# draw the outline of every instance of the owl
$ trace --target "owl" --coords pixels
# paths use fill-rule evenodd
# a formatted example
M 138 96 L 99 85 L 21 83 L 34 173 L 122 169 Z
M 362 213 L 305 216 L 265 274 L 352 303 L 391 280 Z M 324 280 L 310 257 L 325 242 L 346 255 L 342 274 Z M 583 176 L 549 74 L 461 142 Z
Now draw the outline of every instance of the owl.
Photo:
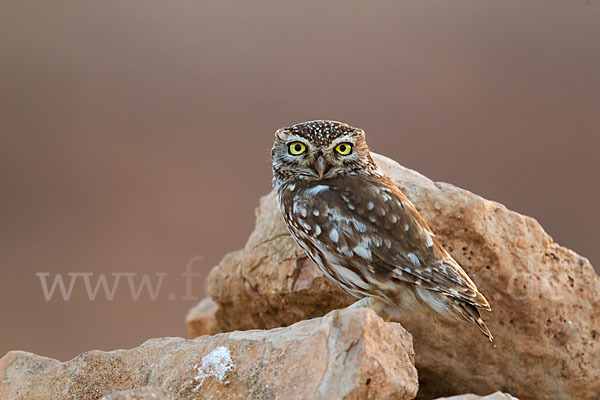
M 467 320 L 476 325 L 491 341 L 493 336 L 480 316 L 479 309 L 490 310 L 490 305 L 467 274 L 444 248 L 411 202 L 393 182 L 376 164 L 370 154 L 363 130 L 336 121 L 318 120 L 298 124 L 277 130 L 272 151 L 273 185 L 276 193 L 279 210 L 292 237 L 328 278 L 334 282 L 343 290 L 358 299 L 352 306 L 371 308 L 386 318 L 399 318 L 408 311 L 426 312 L 449 319 Z

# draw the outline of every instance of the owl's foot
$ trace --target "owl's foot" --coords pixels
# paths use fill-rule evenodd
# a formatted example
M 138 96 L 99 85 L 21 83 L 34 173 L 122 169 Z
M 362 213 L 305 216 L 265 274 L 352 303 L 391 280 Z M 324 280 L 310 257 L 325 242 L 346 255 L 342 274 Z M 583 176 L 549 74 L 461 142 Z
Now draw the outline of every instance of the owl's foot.
M 348 306 L 348 308 L 353 308 L 358 307 L 371 309 L 377 313 L 383 320 L 389 321 L 393 318 L 390 314 L 385 311 L 386 304 L 379 300 L 372 297 L 365 297 Z

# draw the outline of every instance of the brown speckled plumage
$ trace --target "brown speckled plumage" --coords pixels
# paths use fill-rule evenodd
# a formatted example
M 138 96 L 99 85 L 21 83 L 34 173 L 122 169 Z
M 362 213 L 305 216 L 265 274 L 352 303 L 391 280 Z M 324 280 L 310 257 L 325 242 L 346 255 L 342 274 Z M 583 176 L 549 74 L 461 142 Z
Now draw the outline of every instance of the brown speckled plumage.
M 356 304 L 370 307 L 383 314 L 397 315 L 407 308 L 424 307 L 446 317 L 463 318 L 476 324 L 491 341 L 492 336 L 479 314 L 478 308 L 490 310 L 489 304 L 465 272 L 443 247 L 410 201 L 377 166 L 370 155 L 363 131 L 335 121 L 311 121 L 278 130 L 273 148 L 273 180 L 281 213 L 292 236 L 324 273 L 345 291 L 361 300 Z M 305 146 L 302 154 L 292 154 L 291 145 L 299 142 Z M 339 146 L 351 145 L 351 152 L 345 156 L 334 149 Z

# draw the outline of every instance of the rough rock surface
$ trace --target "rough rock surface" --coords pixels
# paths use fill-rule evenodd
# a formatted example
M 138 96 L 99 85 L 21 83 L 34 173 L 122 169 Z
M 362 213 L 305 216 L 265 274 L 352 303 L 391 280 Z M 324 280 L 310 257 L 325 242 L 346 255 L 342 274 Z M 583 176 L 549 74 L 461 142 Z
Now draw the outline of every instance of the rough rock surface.
M 413 335 L 421 387 L 418 395 L 423 399 L 471 392 L 485 394 L 501 390 L 525 399 L 569 398 L 597 399 L 600 389 L 600 282 L 588 260 L 555 243 L 535 220 L 511 211 L 502 205 L 445 183 L 436 183 L 384 157 L 375 155 L 376 161 L 411 199 L 449 251 L 471 276 L 492 304 L 493 312 L 482 315 L 496 338 L 492 345 L 474 327 L 467 324 L 451 325 L 415 315 L 406 316 L 401 322 Z M 354 299 L 342 292 L 322 274 L 292 241 L 277 210 L 273 193 L 261 199 L 255 229 L 244 248 L 226 256 L 208 277 L 208 291 L 219 307 L 216 315 L 218 326 L 225 331 L 285 326 L 306 318 L 323 315 L 331 310 L 349 305 Z
M 472 394 L 468 394 L 450 397 L 448 398 L 440 398 L 436 400 L 518 400 L 518 399 L 508 394 L 497 392 L 486 396 L 480 396 Z
M 385 322 L 371 311 L 362 309 L 346 309 L 332 312 L 324 317 L 300 322 L 289 327 L 265 331 L 242 331 L 188 340 L 177 338 L 151 339 L 135 349 L 109 352 L 91 351 L 64 363 L 24 352 L 10 352 L 0 360 L 0 399 L 98 399 L 113 392 L 130 391 L 113 395 L 118 399 L 134 398 L 154 389 L 166 399 L 167 394 L 178 399 L 413 399 L 418 389 L 417 373 L 414 364 L 411 336 L 400 324 Z
M 101 400 L 176 400 L 170 393 L 163 389 L 159 387 L 143 387 L 141 388 L 118 392 L 108 395 L 104 396 Z
M 186 323 L 189 335 L 192 338 L 205 335 L 214 335 L 223 331 L 218 325 L 215 315 L 218 309 L 218 305 L 209 297 L 204 299 L 194 307 L 190 309 L 186 317 Z

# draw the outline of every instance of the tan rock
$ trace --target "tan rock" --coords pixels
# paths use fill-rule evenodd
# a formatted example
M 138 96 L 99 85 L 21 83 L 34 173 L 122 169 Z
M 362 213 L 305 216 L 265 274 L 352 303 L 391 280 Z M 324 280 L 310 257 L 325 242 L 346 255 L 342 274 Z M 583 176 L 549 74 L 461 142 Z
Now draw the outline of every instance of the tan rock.
M 375 155 L 376 161 L 410 198 L 447 248 L 470 275 L 492 304 L 493 312 L 482 315 L 496 338 L 492 345 L 473 327 L 467 324 L 451 325 L 415 315 L 408 316 L 401 322 L 413 334 L 421 386 L 419 397 L 427 398 L 471 392 L 483 394 L 502 390 L 526 399 L 570 398 L 597 399 L 600 387 L 600 281 L 588 260 L 555 243 L 535 220 L 511 211 L 502 205 L 445 183 L 436 183 L 383 157 Z M 255 229 L 244 249 L 227 255 L 208 277 L 208 291 L 219 307 L 215 317 L 223 330 L 266 328 L 288 325 L 308 317 L 316 317 L 355 301 L 323 276 L 292 241 L 277 210 L 272 192 L 261 200 Z
M 188 329 L 189 336 L 193 338 L 204 335 L 213 335 L 222 332 L 222 330 L 218 325 L 215 315 L 218 309 L 218 305 L 209 297 L 207 297 L 194 307 L 190 309 L 186 317 L 186 325 Z
M 520 400 L 510 395 L 500 392 L 496 392 L 487 396 L 480 396 L 472 394 L 468 394 L 455 396 L 446 398 L 440 398 L 436 400 Z
M 300 322 L 289 327 L 265 331 L 242 331 L 188 340 L 177 338 L 151 339 L 135 349 L 109 352 L 91 351 L 64 363 L 24 352 L 10 352 L 0 360 L 0 399 L 95 399 L 119 391 L 126 392 L 111 395 L 120 400 L 160 390 L 164 399 L 167 395 L 179 399 L 413 399 L 418 388 L 410 334 L 397 323 L 386 323 L 371 311 L 362 309 L 344 309 L 330 313 L 324 317 Z
M 141 388 L 118 392 L 108 395 L 104 396 L 101 400 L 174 400 L 176 399 L 163 389 L 158 387 L 143 387 Z

